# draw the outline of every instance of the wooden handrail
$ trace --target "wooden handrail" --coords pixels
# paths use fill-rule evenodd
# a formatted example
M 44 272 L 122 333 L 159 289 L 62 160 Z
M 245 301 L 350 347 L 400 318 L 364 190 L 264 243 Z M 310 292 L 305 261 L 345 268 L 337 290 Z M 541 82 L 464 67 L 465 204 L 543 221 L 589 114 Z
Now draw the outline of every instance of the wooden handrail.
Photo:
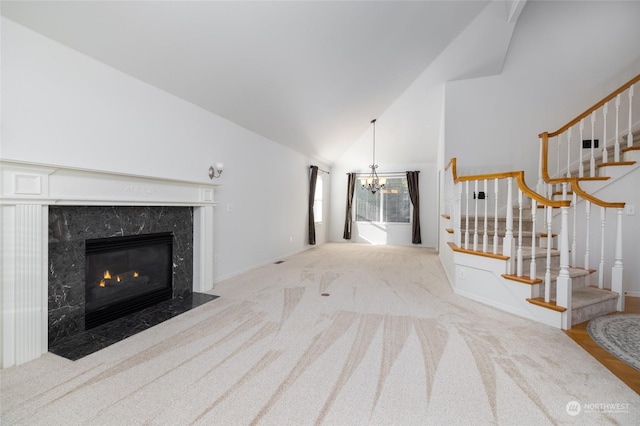
M 542 177 L 545 182 L 550 184 L 563 183 L 570 183 L 572 188 L 576 194 L 596 205 L 607 208 L 624 208 L 625 204 L 624 202 L 606 202 L 587 193 L 579 187 L 579 178 L 573 177 L 550 178 L 548 174 L 547 161 L 547 155 L 543 155 L 542 162 Z M 548 133 L 545 132 L 541 135 L 543 147 L 543 153 L 548 153 Z
M 457 167 L 457 161 L 455 157 L 450 160 L 450 161 L 445 169 L 446 170 L 451 166 L 455 184 L 464 181 L 485 180 L 515 178 L 519 188 L 520 188 L 525 195 L 543 205 L 557 208 L 570 206 L 570 200 L 550 200 L 542 196 L 528 187 L 524 179 L 524 171 L 516 171 L 497 173 L 462 176 L 457 176 L 456 165 Z
M 524 194 L 540 203 L 540 204 L 556 208 L 567 207 L 571 205 L 571 200 L 560 200 L 556 201 L 550 200 L 540 195 L 536 192 L 530 189 L 526 184 L 524 180 L 524 171 L 520 171 L 517 177 L 518 186 Z
M 452 157 L 449 162 L 445 168 L 445 171 L 449 170 L 449 168 L 452 168 L 452 171 L 453 181 L 456 182 L 458 181 L 457 170 L 457 161 L 456 157 Z
M 572 190 L 578 195 L 584 199 L 592 203 L 601 207 L 608 208 L 624 208 L 626 204 L 625 202 L 607 202 L 595 197 L 581 189 L 579 185 L 579 178 L 574 177 L 569 180 Z
M 488 179 L 486 180 L 496 179 L 517 178 L 519 171 L 513 171 L 509 172 L 504 172 L 487 174 L 473 175 L 463 176 L 459 177 L 459 181 L 466 181 L 481 180 Z
M 548 144 L 549 138 L 548 140 L 549 135 L 546 131 L 540 135 L 542 146 L 542 170 L 541 170 L 543 181 L 547 183 L 560 183 L 564 181 L 560 178 L 554 179 L 550 178 L 548 172 Z
M 554 132 L 544 132 L 538 135 L 543 138 L 543 134 L 547 134 L 548 137 L 553 137 L 564 132 L 577 123 L 581 120 L 587 117 L 595 110 L 601 107 L 631 86 L 640 80 L 640 74 L 639 74 L 633 78 L 626 83 L 621 86 L 613 92 L 601 100 L 556 131 Z

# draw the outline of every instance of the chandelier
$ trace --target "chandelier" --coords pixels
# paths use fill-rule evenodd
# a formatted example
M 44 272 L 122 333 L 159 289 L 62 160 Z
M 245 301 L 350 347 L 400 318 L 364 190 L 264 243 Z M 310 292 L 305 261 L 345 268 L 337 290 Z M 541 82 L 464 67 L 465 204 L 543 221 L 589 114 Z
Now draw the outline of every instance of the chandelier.
M 367 190 L 374 194 L 385 187 L 386 179 L 384 178 L 379 178 L 376 170 L 379 166 L 375 162 L 375 127 L 376 119 L 374 119 L 370 122 L 373 124 L 373 153 L 372 164 L 368 166 L 371 170 L 370 175 L 366 178 L 361 179 L 362 188 Z

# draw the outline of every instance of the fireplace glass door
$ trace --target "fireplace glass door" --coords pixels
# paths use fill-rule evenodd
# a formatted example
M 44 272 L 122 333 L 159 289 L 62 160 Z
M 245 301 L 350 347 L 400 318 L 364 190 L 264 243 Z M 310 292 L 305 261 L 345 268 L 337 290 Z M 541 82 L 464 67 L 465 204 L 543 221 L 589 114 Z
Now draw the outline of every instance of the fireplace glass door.
M 85 329 L 89 329 L 112 320 L 154 305 L 162 301 L 172 299 L 172 283 L 173 233 L 161 233 L 86 240 L 85 313 Z

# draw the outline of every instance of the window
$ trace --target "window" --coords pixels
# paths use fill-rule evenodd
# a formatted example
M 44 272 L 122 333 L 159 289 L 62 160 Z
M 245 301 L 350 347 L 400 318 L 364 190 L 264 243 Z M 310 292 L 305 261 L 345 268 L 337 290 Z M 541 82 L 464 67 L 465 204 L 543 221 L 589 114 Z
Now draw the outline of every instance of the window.
M 322 214 L 323 212 L 323 182 L 322 177 L 318 174 L 316 181 L 316 186 L 315 190 L 313 211 L 314 217 L 314 223 L 321 223 L 323 218 Z
M 361 222 L 405 223 L 410 223 L 410 200 L 406 176 L 400 175 L 386 177 L 385 188 L 373 194 L 359 185 L 356 189 L 356 221 Z

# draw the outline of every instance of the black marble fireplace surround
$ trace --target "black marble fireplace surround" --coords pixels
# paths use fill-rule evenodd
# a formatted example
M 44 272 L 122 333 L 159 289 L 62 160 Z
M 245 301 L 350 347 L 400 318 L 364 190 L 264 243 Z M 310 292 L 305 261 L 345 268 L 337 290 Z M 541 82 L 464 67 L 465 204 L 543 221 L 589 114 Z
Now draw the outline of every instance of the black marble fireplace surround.
M 148 324 L 158 323 L 157 318 L 168 318 L 216 297 L 207 295 L 193 294 L 193 209 L 189 207 L 143 206 L 49 206 L 48 339 L 50 351 L 65 356 L 50 348 L 75 346 L 74 341 L 89 343 L 99 334 L 97 348 L 85 348 L 80 351 L 90 353 L 104 346 L 105 341 L 112 343 L 134 333 L 129 330 L 113 330 L 135 320 L 138 330 Z M 170 300 L 123 319 L 118 325 L 108 324 L 98 327 L 92 335 L 85 328 L 85 240 L 155 233 L 171 233 L 173 237 L 173 287 Z M 146 319 L 138 323 L 135 316 Z

